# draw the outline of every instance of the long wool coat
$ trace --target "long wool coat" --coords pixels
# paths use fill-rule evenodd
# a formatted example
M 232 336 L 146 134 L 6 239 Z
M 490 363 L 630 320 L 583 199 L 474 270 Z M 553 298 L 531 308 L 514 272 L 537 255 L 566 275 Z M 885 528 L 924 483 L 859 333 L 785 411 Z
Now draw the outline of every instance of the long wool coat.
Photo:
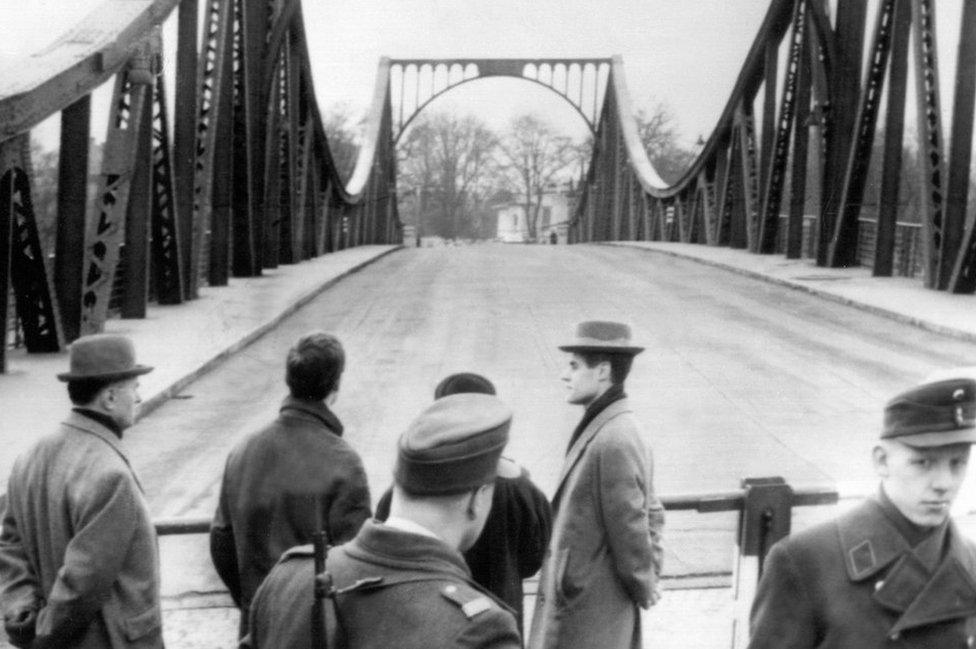
M 140 486 L 116 435 L 96 421 L 74 411 L 56 433 L 43 439 L 16 461 L 10 476 L 0 538 L 0 602 L 6 615 L 39 605 L 36 646 L 69 646 L 87 648 L 162 648 L 159 572 L 156 536 Z
M 529 649 L 641 648 L 639 608 L 652 605 L 662 559 L 660 532 L 663 525 L 663 509 L 653 490 L 653 463 L 650 449 L 626 399 L 611 403 L 593 419 L 570 448 L 553 501 L 555 515 L 552 540 L 541 573 L 537 600 L 528 645 Z
M 827 522 L 777 542 L 767 557 L 752 609 L 750 649 L 879 649 L 883 647 L 957 649 L 974 646 L 976 631 L 976 551 L 951 523 L 946 533 L 947 548 L 941 561 L 932 571 L 924 566 L 875 501 L 869 499 L 834 521 Z

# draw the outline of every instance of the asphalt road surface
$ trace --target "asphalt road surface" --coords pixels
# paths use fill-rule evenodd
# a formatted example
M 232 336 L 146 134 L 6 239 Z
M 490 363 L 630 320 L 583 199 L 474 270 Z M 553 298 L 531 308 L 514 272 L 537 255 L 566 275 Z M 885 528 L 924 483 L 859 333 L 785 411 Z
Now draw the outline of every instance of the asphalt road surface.
M 347 365 L 335 410 L 346 426 L 346 439 L 362 454 L 375 500 L 389 484 L 397 436 L 431 399 L 435 384 L 450 372 L 475 371 L 489 377 L 516 414 L 508 454 L 526 467 L 543 490 L 552 495 L 569 434 L 583 411 L 566 403 L 559 376 L 566 358 L 556 347 L 570 338 L 575 322 L 586 319 L 624 320 L 632 324 L 636 342 L 648 348 L 637 359 L 626 387 L 656 455 L 656 490 L 665 495 L 734 490 L 743 477 L 780 475 L 797 487 L 836 485 L 843 495 L 866 494 L 875 488 L 868 457 L 886 399 L 941 367 L 976 364 L 976 345 L 934 334 L 782 287 L 669 256 L 618 247 L 478 244 L 464 247 L 403 249 L 340 281 L 276 329 L 190 386 L 126 433 L 133 460 L 156 516 L 210 516 L 227 452 L 240 437 L 273 418 L 284 395 L 283 360 L 290 343 L 313 328 L 337 333 L 347 350 Z M 668 573 L 682 575 L 726 570 L 731 552 L 733 515 L 677 514 L 670 516 Z

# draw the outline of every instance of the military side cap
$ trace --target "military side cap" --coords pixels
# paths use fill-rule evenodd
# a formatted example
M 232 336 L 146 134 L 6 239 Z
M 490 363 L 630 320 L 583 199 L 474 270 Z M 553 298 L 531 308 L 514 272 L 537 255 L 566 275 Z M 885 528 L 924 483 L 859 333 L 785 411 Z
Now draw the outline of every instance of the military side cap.
M 644 347 L 632 345 L 630 327 L 623 323 L 604 321 L 584 321 L 577 325 L 574 340 L 559 346 L 560 350 L 570 352 L 594 352 L 615 353 L 635 355 L 643 351 Z
M 64 382 L 91 379 L 108 381 L 121 380 L 150 372 L 154 368 L 136 364 L 134 346 L 128 337 L 116 334 L 94 334 L 79 338 L 69 346 L 69 372 L 57 374 L 58 379 Z
M 890 400 L 884 409 L 884 424 L 881 438 L 897 440 L 910 446 L 921 447 L 932 447 L 963 443 L 976 443 L 976 381 L 968 378 L 955 378 L 926 383 L 902 393 Z
M 395 482 L 408 493 L 419 495 L 445 495 L 461 493 L 493 481 L 496 476 L 498 463 L 504 447 L 507 442 L 512 413 L 508 406 L 495 396 L 483 394 L 464 393 L 444 397 L 437 400 L 418 416 L 400 437 L 394 475 Z

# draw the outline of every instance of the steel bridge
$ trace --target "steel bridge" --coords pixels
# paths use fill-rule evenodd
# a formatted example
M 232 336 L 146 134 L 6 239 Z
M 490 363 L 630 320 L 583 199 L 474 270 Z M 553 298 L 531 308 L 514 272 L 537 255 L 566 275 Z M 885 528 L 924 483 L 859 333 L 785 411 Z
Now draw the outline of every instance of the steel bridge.
M 198 289 L 351 246 L 401 241 L 396 195 L 396 141 L 417 114 L 438 96 L 464 83 L 492 76 L 512 76 L 543 85 L 564 98 L 591 127 L 595 145 L 578 208 L 570 225 L 571 242 L 637 239 L 687 242 L 814 258 L 821 266 L 871 265 L 875 275 L 916 274 L 933 290 L 976 292 L 976 240 L 969 200 L 976 72 L 976 0 L 964 0 L 957 34 L 958 62 L 952 81 L 939 76 L 933 0 L 880 0 L 870 30 L 867 2 L 851 0 L 772 0 L 720 117 L 700 153 L 680 180 L 670 186 L 658 176 L 640 142 L 621 59 L 381 59 L 362 147 L 351 179 L 341 179 L 332 157 L 315 94 L 300 0 L 148 0 L 103 0 L 87 17 L 52 45 L 0 72 L 0 284 L 11 290 L 14 300 L 0 300 L 5 332 L 17 321 L 29 352 L 55 351 L 82 334 L 100 331 L 109 317 L 144 318 L 148 302 L 175 304 L 198 297 Z M 47 118 L 60 115 L 61 126 L 55 242 L 47 250 L 38 238 L 29 132 Z M 918 223 L 897 222 L 906 102 L 913 94 L 922 198 Z M 96 189 L 88 188 L 91 92 L 108 82 L 115 86 Z M 880 203 L 874 220 L 861 214 L 874 140 L 882 136 Z M 172 16 L 178 22 L 174 89 L 165 88 L 160 25 Z M 942 86 L 952 89 L 951 111 L 942 111 Z M 175 112 L 168 115 L 166 93 L 175 91 Z M 914 69 L 915 92 L 907 90 L 909 65 Z M 0 345 L 0 370 L 5 368 L 6 345 Z M 950 114 L 948 140 L 942 116 Z

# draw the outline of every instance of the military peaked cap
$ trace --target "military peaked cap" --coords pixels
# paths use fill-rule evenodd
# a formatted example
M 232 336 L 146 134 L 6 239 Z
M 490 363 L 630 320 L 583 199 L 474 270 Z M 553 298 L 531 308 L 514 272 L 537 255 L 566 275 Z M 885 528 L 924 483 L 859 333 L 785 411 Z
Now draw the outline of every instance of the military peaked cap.
M 897 440 L 910 446 L 931 447 L 962 443 L 976 443 L 976 381 L 968 378 L 955 378 L 925 383 L 900 394 L 888 402 L 884 411 L 884 423 L 881 438 Z

